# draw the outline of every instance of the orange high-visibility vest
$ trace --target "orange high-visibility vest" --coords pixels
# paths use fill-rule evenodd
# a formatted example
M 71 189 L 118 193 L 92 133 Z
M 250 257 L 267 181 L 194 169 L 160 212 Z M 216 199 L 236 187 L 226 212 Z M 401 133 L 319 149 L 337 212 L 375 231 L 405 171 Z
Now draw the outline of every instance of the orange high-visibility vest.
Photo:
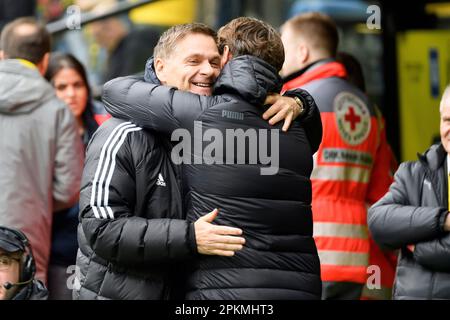
M 366 283 L 367 271 L 370 247 L 367 223 L 367 206 L 368 186 L 372 176 L 372 170 L 377 160 L 376 156 L 380 139 L 380 125 L 373 106 L 368 101 L 367 96 L 358 89 L 343 79 L 347 74 L 341 64 L 336 62 L 321 62 L 313 66 L 297 77 L 285 83 L 284 91 L 299 87 L 306 89 L 314 98 L 320 110 L 323 128 L 323 139 L 318 151 L 314 156 L 314 167 L 311 177 L 313 192 L 312 206 L 314 222 L 314 236 L 320 257 L 322 281 Z

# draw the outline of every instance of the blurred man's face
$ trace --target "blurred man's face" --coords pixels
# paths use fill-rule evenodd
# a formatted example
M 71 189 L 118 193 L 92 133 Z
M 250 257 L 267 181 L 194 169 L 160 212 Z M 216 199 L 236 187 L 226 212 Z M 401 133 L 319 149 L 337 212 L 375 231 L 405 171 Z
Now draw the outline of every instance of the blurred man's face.
M 198 33 L 192 33 L 187 35 L 177 43 L 173 52 L 166 59 L 155 58 L 155 68 L 158 77 L 163 84 L 176 87 L 180 90 L 189 91 L 201 95 L 211 95 L 213 85 L 220 72 L 220 61 L 221 57 L 218 51 L 217 45 L 212 37 Z
M 102 47 L 109 51 L 113 51 L 121 40 L 125 37 L 127 33 L 126 29 L 122 23 L 118 18 L 114 17 L 110 18 L 93 22 L 90 26 L 93 36 L 96 42 Z
M 446 98 L 443 102 L 443 107 L 441 115 L 440 128 L 441 141 L 447 153 L 450 153 L 450 97 L 446 97 Z
M 306 47 L 302 40 L 298 35 L 294 33 L 289 25 L 285 25 L 282 29 L 281 34 L 281 39 L 283 43 L 285 54 L 285 60 L 281 71 L 280 72 L 281 76 L 285 77 L 297 71 L 306 66 L 307 52 Z
M 0 300 L 10 299 L 12 295 L 16 291 L 17 287 L 13 287 L 8 290 L 4 288 L 4 284 L 8 282 L 13 284 L 19 282 L 19 261 L 8 253 L 0 249 Z

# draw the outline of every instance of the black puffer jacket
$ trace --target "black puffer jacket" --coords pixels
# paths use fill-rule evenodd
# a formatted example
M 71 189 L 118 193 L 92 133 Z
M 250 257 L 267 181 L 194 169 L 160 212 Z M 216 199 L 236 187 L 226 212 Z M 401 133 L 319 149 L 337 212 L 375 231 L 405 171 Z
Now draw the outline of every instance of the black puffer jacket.
M 320 264 L 312 233 L 311 190 L 310 175 L 312 168 L 312 154 L 316 151 L 321 140 L 321 123 L 320 116 L 312 98 L 304 91 L 296 92 L 308 107 L 308 111 L 302 123 L 296 121 L 287 133 L 280 132 L 281 126 L 272 127 L 261 117 L 264 110 L 262 104 L 268 92 L 278 91 L 281 83 L 277 74 L 267 63 L 255 57 L 242 56 L 234 59 L 226 65 L 215 85 L 213 97 L 200 96 L 166 87 L 143 82 L 131 77 L 115 79 L 105 85 L 103 99 L 109 112 L 117 117 L 131 118 L 144 127 L 156 130 L 170 136 L 175 129 L 186 128 L 193 140 L 192 151 L 196 153 L 195 146 L 201 138 L 200 126 L 216 137 L 222 136 L 225 146 L 226 130 L 243 130 L 266 129 L 269 141 L 272 134 L 279 133 L 279 153 L 272 147 L 272 153 L 279 156 L 279 171 L 272 175 L 263 175 L 261 171 L 264 166 L 260 158 L 257 162 L 250 160 L 258 145 L 266 146 L 266 142 L 257 134 L 255 140 L 236 152 L 232 147 L 231 160 L 227 162 L 227 152 L 231 149 L 218 145 L 215 155 L 207 156 L 206 147 L 202 164 L 185 164 L 183 177 L 188 191 L 185 197 L 188 219 L 194 221 L 204 212 L 220 207 L 217 224 L 243 228 L 246 242 L 243 250 L 237 252 L 234 257 L 203 256 L 198 259 L 188 280 L 187 299 L 319 299 L 321 295 Z M 204 163 L 210 160 L 215 160 L 212 166 Z
M 171 162 L 164 142 L 161 138 L 130 123 L 117 119 L 109 119 L 95 133 L 88 147 L 87 151 L 80 195 L 80 223 L 78 229 L 79 250 L 77 257 L 77 269 L 74 295 L 74 299 L 167 299 L 171 293 L 173 276 L 172 270 L 176 262 L 192 257 L 196 253 L 193 225 L 183 219 L 181 207 L 182 202 L 177 170 Z
M 394 299 L 450 299 L 450 234 L 442 230 L 448 210 L 447 175 L 446 153 L 441 144 L 431 147 L 424 155 L 419 157 L 419 161 L 402 163 L 395 175 L 395 180 L 388 193 L 369 210 L 368 223 L 374 239 L 380 245 L 394 249 L 401 249 L 394 288 Z M 410 251 L 409 245 L 414 245 L 414 250 Z

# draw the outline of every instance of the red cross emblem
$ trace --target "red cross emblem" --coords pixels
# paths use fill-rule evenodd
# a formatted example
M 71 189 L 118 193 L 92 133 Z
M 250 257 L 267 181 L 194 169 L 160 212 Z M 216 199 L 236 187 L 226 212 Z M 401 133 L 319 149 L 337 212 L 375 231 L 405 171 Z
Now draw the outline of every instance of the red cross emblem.
M 356 128 L 356 124 L 360 122 L 361 122 L 361 117 L 356 114 L 355 115 L 354 108 L 351 106 L 350 105 L 347 115 L 346 113 L 344 118 L 346 122 L 347 121 L 350 122 L 350 127 L 353 132 Z

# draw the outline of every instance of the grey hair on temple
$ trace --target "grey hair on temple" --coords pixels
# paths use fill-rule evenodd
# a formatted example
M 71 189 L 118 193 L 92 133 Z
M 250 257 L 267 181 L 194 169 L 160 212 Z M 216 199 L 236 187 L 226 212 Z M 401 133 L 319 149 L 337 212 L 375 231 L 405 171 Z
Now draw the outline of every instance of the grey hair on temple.
M 444 102 L 448 99 L 450 98 L 450 85 L 447 85 L 445 89 L 440 102 L 440 106 L 439 110 L 441 114 L 442 114 L 444 106 Z

